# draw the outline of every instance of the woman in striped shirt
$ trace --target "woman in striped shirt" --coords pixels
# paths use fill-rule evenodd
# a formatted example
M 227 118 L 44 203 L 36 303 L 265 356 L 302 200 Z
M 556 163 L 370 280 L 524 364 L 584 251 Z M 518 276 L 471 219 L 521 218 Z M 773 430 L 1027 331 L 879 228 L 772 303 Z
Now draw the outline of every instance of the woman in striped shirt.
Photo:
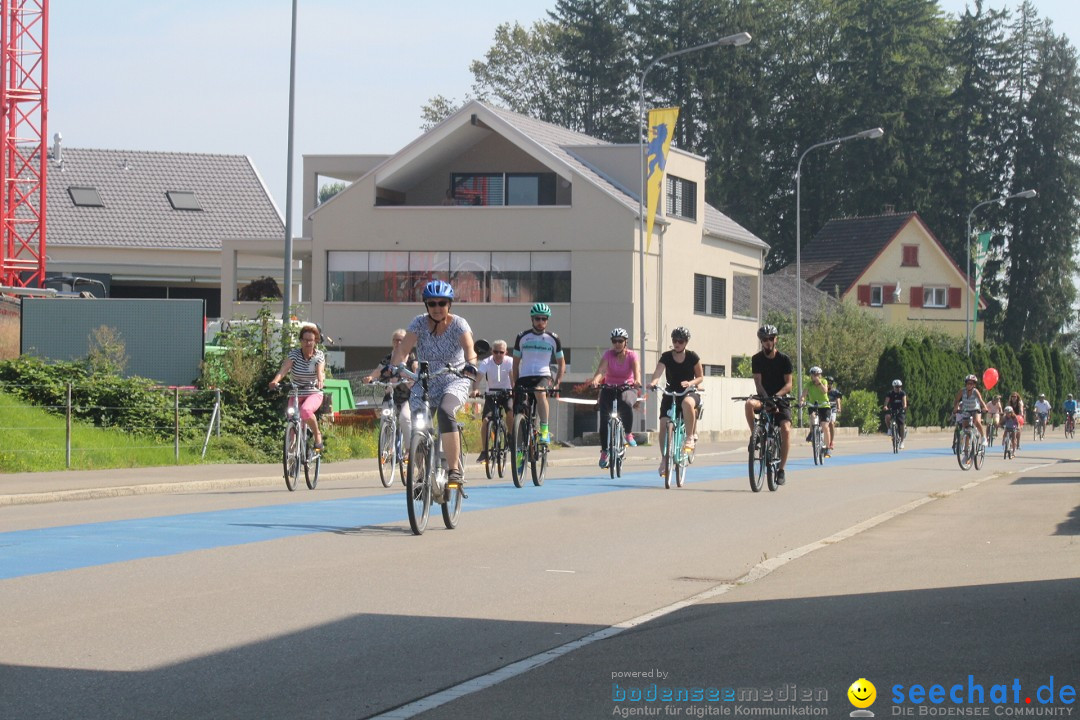
M 321 406 L 323 398 L 322 390 L 325 382 L 325 354 L 316 346 L 321 340 L 321 333 L 316 325 L 309 323 L 303 323 L 300 332 L 300 347 L 292 349 L 269 384 L 270 389 L 276 389 L 279 383 L 285 376 L 291 374 L 292 383 L 297 387 L 300 398 L 300 417 L 313 434 L 315 451 L 323 450 L 323 439 L 315 413 Z

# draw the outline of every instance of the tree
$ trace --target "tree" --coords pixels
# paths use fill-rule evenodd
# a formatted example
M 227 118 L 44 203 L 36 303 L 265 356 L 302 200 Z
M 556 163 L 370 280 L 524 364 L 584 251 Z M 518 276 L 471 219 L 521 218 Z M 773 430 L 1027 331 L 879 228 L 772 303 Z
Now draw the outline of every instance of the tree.
M 462 104 L 453 99 L 449 99 L 440 94 L 430 99 L 421 109 L 421 131 L 426 132 L 432 129 L 460 108 Z
M 574 122 L 567 126 L 591 136 L 614 142 L 625 142 L 637 138 L 638 121 L 633 108 L 633 65 L 628 39 L 624 29 L 628 21 L 627 0 L 557 0 L 555 10 L 549 12 L 549 17 L 559 25 L 560 29 L 553 39 L 562 70 L 569 78 L 575 92 L 568 100 L 572 101 L 571 117 Z
M 318 205 L 322 204 L 346 188 L 347 186 L 345 182 L 336 182 L 323 185 L 319 190 Z
M 572 128 L 571 112 L 572 84 L 560 61 L 555 39 L 560 31 L 558 24 L 547 21 L 537 21 L 528 30 L 517 23 L 500 25 L 496 28 L 494 42 L 482 60 L 473 61 L 469 67 L 474 77 L 473 92 L 477 99 L 495 103 L 516 112 L 538 119 Z
M 1000 326 L 994 330 L 1004 341 L 1017 345 L 1025 340 L 1048 343 L 1055 339 L 1064 326 L 1076 320 L 1076 290 L 1072 279 L 1076 272 L 1076 229 L 1080 221 L 1077 200 L 1080 190 L 1080 79 L 1077 72 L 1077 54 L 1067 41 L 1054 35 L 1045 22 L 1038 21 L 1033 7 L 1026 1 L 1021 7 L 1014 28 L 1014 44 L 1021 54 L 1012 86 L 1016 104 L 1014 121 L 1013 192 L 1036 187 L 1040 196 L 1028 201 L 1010 203 L 1006 210 L 1016 230 L 1008 245 L 1005 285 L 1008 299 Z

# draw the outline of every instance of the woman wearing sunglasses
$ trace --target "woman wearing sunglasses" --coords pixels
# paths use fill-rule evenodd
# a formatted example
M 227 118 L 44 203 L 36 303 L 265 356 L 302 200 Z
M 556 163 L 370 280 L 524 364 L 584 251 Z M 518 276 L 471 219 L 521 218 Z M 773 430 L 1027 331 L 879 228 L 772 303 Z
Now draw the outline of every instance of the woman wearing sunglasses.
M 476 377 L 476 357 L 471 329 L 467 320 L 450 312 L 455 292 L 450 284 L 440 280 L 431 280 L 423 288 L 423 301 L 427 312 L 416 316 L 407 328 L 405 338 L 395 347 L 391 363 L 397 367 L 415 347 L 418 361 L 428 362 L 433 370 L 448 364 Z M 448 480 L 464 483 L 463 470 L 460 466 L 460 439 L 455 418 L 458 410 L 467 400 L 472 384 L 471 380 L 451 374 L 443 374 L 431 379 L 429 386 L 429 398 L 438 401 L 436 416 L 447 462 Z M 421 389 L 418 382 L 412 389 L 411 403 L 415 414 L 421 401 Z
M 594 376 L 590 382 L 595 388 L 603 384 L 607 386 L 601 389 L 597 406 L 603 411 L 611 407 L 612 399 L 616 401 L 620 418 L 626 431 L 626 444 L 632 447 L 636 446 L 636 442 L 631 432 L 634 414 L 634 406 L 641 398 L 641 372 L 637 354 L 628 348 L 629 333 L 621 327 L 613 329 L 610 336 L 612 347 L 604 353 Z M 608 446 L 608 422 L 600 421 L 601 447 L 599 467 L 607 467 L 609 460 L 606 450 Z M 626 388 L 620 392 L 616 389 L 620 386 Z

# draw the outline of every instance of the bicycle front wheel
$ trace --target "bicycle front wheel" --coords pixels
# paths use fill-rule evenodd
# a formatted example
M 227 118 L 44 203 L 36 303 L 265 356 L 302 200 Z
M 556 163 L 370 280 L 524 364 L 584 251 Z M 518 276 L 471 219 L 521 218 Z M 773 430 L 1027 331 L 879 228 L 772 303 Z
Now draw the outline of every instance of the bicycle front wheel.
M 665 434 L 664 443 L 662 450 L 662 466 L 665 470 L 662 474 L 665 489 L 670 489 L 673 471 L 674 457 L 673 451 L 675 435 L 674 429 L 670 425 L 668 430 Z
M 419 535 L 423 533 L 428 523 L 432 499 L 431 484 L 432 463 L 430 438 L 421 434 L 414 438 L 410 451 L 410 460 L 406 481 L 406 493 L 409 522 L 414 534 Z
M 284 477 L 288 491 L 294 491 L 299 477 L 300 457 L 299 447 L 300 443 L 300 435 L 298 423 L 289 423 L 286 427 L 283 446 L 283 461 Z
M 985 452 L 985 448 L 981 440 L 977 436 L 975 439 L 975 446 L 973 450 L 973 463 L 976 470 L 980 470 L 984 464 Z
M 396 428 L 392 422 L 382 422 L 380 430 L 378 450 L 379 454 L 379 460 L 378 464 L 381 482 L 384 488 L 388 488 L 394 483 L 395 468 L 399 460 L 396 456 Z
M 488 430 L 483 439 L 482 448 L 484 455 L 485 474 L 488 479 L 493 478 L 496 465 L 495 456 L 497 444 L 497 420 L 491 419 L 489 422 Z
M 778 473 L 780 450 L 778 439 L 771 435 L 766 438 L 765 446 L 766 468 L 766 478 L 768 487 L 770 491 L 776 491 L 779 486 L 777 475 Z
M 530 453 L 529 442 L 530 431 L 525 415 L 516 415 L 514 421 L 511 448 L 511 475 L 515 487 L 522 488 L 524 484 L 525 472 Z
M 899 434 L 898 425 L 894 423 L 892 425 L 892 448 L 894 454 L 898 454 L 900 446 L 902 439 Z
M 960 468 L 965 471 L 969 470 L 973 463 L 974 439 L 970 430 L 964 430 L 961 434 L 958 444 L 957 453 L 957 458 Z
M 748 469 L 750 486 L 753 492 L 761 492 L 766 465 L 765 454 L 765 443 L 764 434 L 760 427 L 755 429 L 748 448 Z
M 613 419 L 609 421 L 608 447 L 609 459 L 609 471 L 611 479 L 621 477 L 621 469 L 623 446 L 623 438 L 622 434 L 623 430 L 621 421 L 617 419 Z

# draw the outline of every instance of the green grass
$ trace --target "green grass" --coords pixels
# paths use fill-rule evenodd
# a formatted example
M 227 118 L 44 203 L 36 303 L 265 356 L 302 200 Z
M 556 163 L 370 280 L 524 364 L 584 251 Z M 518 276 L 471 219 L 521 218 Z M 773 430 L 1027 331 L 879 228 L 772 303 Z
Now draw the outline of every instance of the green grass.
M 12 395 L 0 392 L 0 473 L 163 466 L 176 464 L 173 441 L 137 435 L 117 429 L 104 429 L 82 422 L 72 422 L 71 467 L 66 464 L 65 419 L 22 401 Z M 201 456 L 202 436 L 197 441 L 182 440 L 179 465 L 222 463 L 274 462 L 278 456 L 264 457 L 237 438 L 212 436 L 205 460 Z M 326 451 L 324 457 L 328 461 L 375 457 L 377 453 L 378 426 L 363 429 L 325 423 Z M 465 442 L 469 454 L 478 453 L 480 446 L 480 421 L 462 413 Z
M 0 472 L 52 471 L 69 469 L 66 462 L 66 435 L 64 418 L 24 402 L 11 395 L 0 392 Z M 103 429 L 81 422 L 72 422 L 71 469 L 99 469 L 169 465 L 176 463 L 173 442 L 113 429 Z M 205 461 L 201 457 L 201 439 L 195 447 L 181 443 L 179 464 L 192 464 L 229 461 L 228 455 L 213 439 Z

